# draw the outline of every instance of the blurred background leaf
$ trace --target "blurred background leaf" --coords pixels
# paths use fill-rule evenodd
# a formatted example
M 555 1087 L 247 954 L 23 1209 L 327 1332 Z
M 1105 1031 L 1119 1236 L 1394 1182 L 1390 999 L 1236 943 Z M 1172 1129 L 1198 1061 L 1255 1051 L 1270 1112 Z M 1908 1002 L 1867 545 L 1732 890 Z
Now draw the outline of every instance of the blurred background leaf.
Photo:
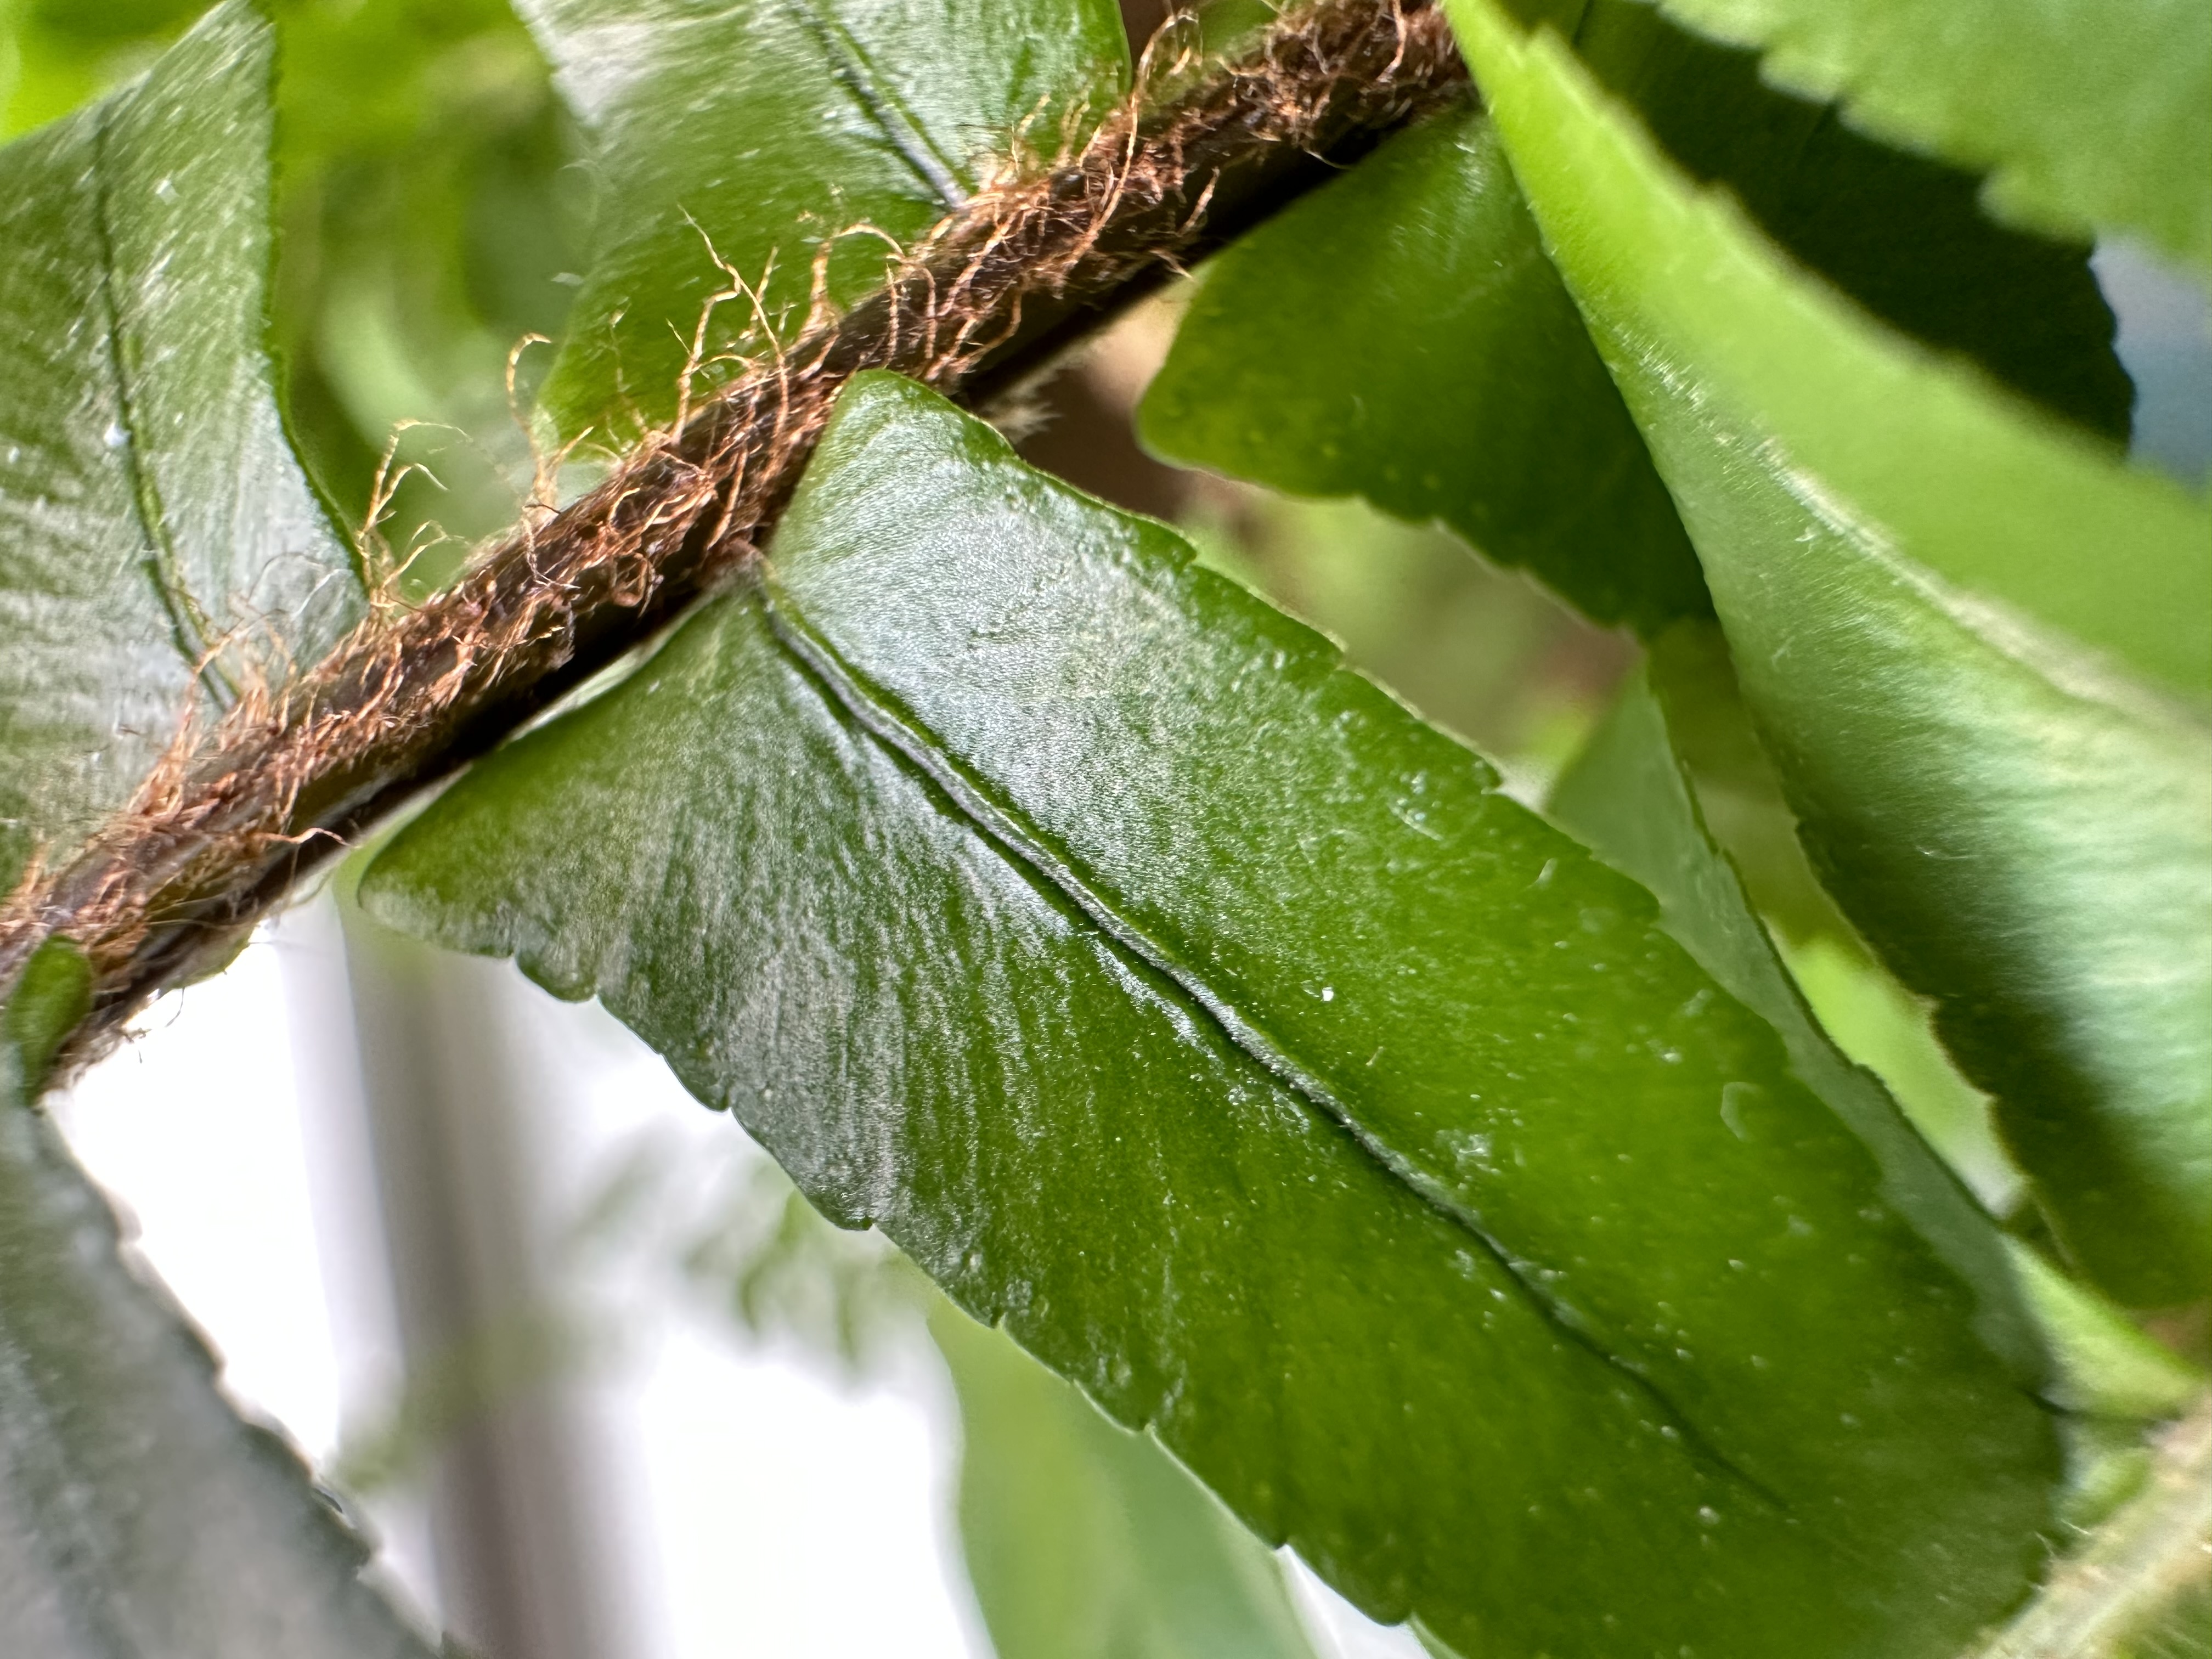
M 400 476 L 381 533 L 399 562 L 417 553 L 402 590 L 420 594 L 449 577 L 470 543 L 512 523 L 532 482 L 531 444 L 506 398 L 506 363 L 527 335 L 557 336 L 583 270 L 588 203 L 577 133 L 525 27 L 504 0 L 270 0 L 279 36 L 276 276 L 272 341 L 284 368 L 289 418 L 305 462 L 349 527 L 366 522 L 381 461 L 404 422 L 392 472 Z M 0 15 L 0 65 L 10 65 L 0 129 L 19 134 L 141 70 L 203 9 L 198 0 L 14 0 Z M 522 362 L 522 405 L 548 359 L 542 347 Z

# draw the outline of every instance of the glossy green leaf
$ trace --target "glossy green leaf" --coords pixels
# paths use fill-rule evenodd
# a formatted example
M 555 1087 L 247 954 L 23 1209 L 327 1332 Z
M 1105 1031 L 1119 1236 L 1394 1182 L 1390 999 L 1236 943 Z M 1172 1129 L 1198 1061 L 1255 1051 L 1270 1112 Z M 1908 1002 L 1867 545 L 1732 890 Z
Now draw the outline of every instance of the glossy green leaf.
M 1273 1556 L 1150 1439 L 1117 1425 L 1001 1334 L 986 1329 L 940 1300 L 930 1315 L 930 1330 L 952 1374 L 962 1415 L 958 1512 L 964 1561 L 998 1659 L 1313 1659 L 1313 1650 L 1290 1603 L 1280 1567 Z
M 1788 1050 L 1791 1071 L 1873 1150 L 1884 1171 L 1887 1200 L 1945 1245 L 1956 1268 L 1984 1287 L 1984 1307 L 2008 1307 L 2011 1268 L 1998 1236 L 1963 1203 L 1952 1177 L 1926 1151 L 1879 1080 L 1841 1054 L 1818 1024 L 1731 867 L 1706 832 L 1689 776 L 1678 759 L 1661 700 L 1652 690 L 1649 669 L 1638 669 L 1608 715 L 1555 787 L 1547 815 L 1656 896 L 1666 930 L 1731 994 L 1772 1024 Z M 2017 1342 L 2017 1331 L 1992 1331 L 1995 1343 Z
M 0 886 L 38 852 L 58 858 L 131 793 L 192 707 L 221 703 L 242 678 L 317 657 L 357 612 L 359 583 L 285 441 L 264 344 L 269 179 L 270 31 L 247 4 L 220 6 L 134 86 L 0 150 Z
M 1878 1080 L 1845 1058 L 1814 1018 L 1731 867 L 1706 830 L 1689 774 L 1678 756 L 1668 686 L 1681 680 L 1671 662 L 1680 642 L 1663 637 L 1554 790 L 1548 813 L 1658 896 L 1668 929 L 1731 992 L 1771 1020 L 1788 1045 L 1796 1073 L 1875 1146 L 1886 1149 L 1892 1202 L 1941 1226 L 1956 1215 L 1945 1178 L 1899 1142 L 1911 1135 Z M 2204 1376 L 2138 1331 L 2116 1308 L 2054 1270 L 2028 1247 L 1978 1230 L 1956 1233 L 1960 1250 L 1975 1250 L 1974 1271 L 1985 1279 L 2014 1279 L 2051 1358 L 2042 1394 L 2052 1404 L 2094 1423 L 2068 1422 L 2077 1503 L 2110 1462 L 2094 1461 L 2106 1441 L 2126 1468 L 2141 1462 L 2140 1425 L 2178 1413 L 2204 1389 Z
M 597 258 L 577 299 L 566 344 L 542 395 L 562 429 L 613 431 L 667 420 L 709 300 L 726 293 L 704 334 L 704 389 L 728 374 L 727 353 L 761 347 L 752 301 L 734 291 L 738 281 L 755 290 L 765 318 L 787 332 L 805 314 L 817 247 L 834 238 L 826 270 L 829 297 L 844 303 L 879 280 L 892 245 L 912 240 L 967 198 L 1018 145 L 1053 153 L 1084 112 L 1097 117 L 1127 89 L 1129 59 L 1118 9 L 1105 0 L 517 0 L 556 70 L 557 83 L 596 141 L 599 196 Z
M 1328 643 L 1204 569 L 1164 526 L 1114 513 L 1021 466 L 995 433 L 904 381 L 868 375 L 850 390 L 777 537 L 769 599 L 720 600 L 615 691 L 496 755 L 397 839 L 364 879 L 364 900 L 393 922 L 451 945 L 507 954 L 561 995 L 600 995 L 708 1102 L 733 1109 L 833 1219 L 878 1223 L 971 1313 L 1006 1330 L 1128 1425 L 1147 1425 L 1267 1540 L 1286 1540 L 1358 1604 L 1386 1620 L 1413 1614 L 1460 1650 L 1612 1654 L 1628 1627 L 1658 1651 L 1941 1654 L 2023 1589 L 2056 1471 L 2033 1341 L 1962 1198 L 1909 1167 L 1917 1144 L 1887 1130 L 1873 1151 L 1796 1079 L 1783 1042 L 1663 933 L 1648 896 L 1504 796 L 1482 762 L 1337 665 Z
M 114 1218 L 32 1102 L 33 1078 L 83 1006 L 84 965 L 58 940 L 42 947 L 0 1018 L 8 1040 L 0 1045 L 0 1651 L 39 1659 L 111 1659 L 130 1654 L 181 1659 L 428 1659 L 430 1650 L 359 1577 L 368 1553 L 315 1489 L 295 1454 L 270 1433 L 244 1423 L 217 1391 L 210 1352 L 170 1303 L 124 1263 Z
M 1724 199 L 1687 188 L 1553 34 L 1524 35 L 1484 0 L 1462 0 L 1453 14 L 1547 240 L 1641 426 L 1696 544 L 1751 707 L 1760 720 L 1815 864 L 1844 908 L 1908 986 L 1939 1000 L 1938 1027 L 1971 1077 L 1998 1097 L 2001 1125 L 2070 1249 L 2124 1300 L 2192 1300 L 2212 1281 L 2212 750 L 2197 721 L 2117 676 L 2080 641 L 2195 695 L 2212 684 L 2212 513 L 2163 479 L 2132 470 L 1883 332 L 1793 271 Z
M 1720 38 L 1763 50 L 1763 71 L 1777 82 L 1842 105 L 1847 118 L 1869 131 L 1990 173 L 1988 197 L 1995 210 L 2027 223 L 2072 236 L 2125 229 L 2212 271 L 2212 14 L 2191 0 L 1660 0 L 1668 12 Z
M 1167 457 L 1307 496 L 1361 494 L 1389 513 L 1418 522 L 1440 520 L 1498 562 L 1529 568 L 1594 618 L 1654 630 L 1675 617 L 1710 611 L 1694 556 L 1636 430 L 1542 248 L 1486 115 L 1467 107 L 1395 137 L 1366 161 L 1243 237 L 1212 262 L 1139 412 L 1145 441 Z

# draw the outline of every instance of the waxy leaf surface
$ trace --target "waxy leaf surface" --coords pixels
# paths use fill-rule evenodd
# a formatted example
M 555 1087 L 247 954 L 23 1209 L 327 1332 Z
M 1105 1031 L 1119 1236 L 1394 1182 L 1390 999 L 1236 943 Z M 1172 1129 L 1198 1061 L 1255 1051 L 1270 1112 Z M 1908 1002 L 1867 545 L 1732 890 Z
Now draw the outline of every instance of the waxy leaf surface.
M 1663 933 L 1649 896 L 1504 796 L 1483 762 L 1338 665 L 1328 643 L 1190 562 L 1187 544 L 1027 470 L 994 432 L 908 383 L 871 374 L 851 388 L 777 537 L 765 592 L 719 600 L 617 690 L 495 756 L 397 839 L 364 879 L 365 901 L 391 921 L 456 947 L 510 954 L 557 994 L 601 996 L 707 1101 L 734 1110 L 833 1219 L 879 1224 L 970 1312 L 1007 1330 L 1127 1425 L 1146 1425 L 1267 1540 L 1285 1540 L 1376 1617 L 1413 1616 L 1459 1650 L 1615 1654 L 1627 1629 L 1654 1652 L 1942 1654 L 2025 1588 L 2055 1472 L 2036 1359 L 2004 1288 L 1983 1282 L 1965 1201 L 1936 1219 L 1893 1203 L 1878 1157 L 1794 1074 L 1784 1043 Z
M 1824 880 L 1904 981 L 1939 1000 L 1939 1029 L 1971 1076 L 1998 1097 L 2001 1124 L 2069 1249 L 2114 1293 L 2136 1303 L 2189 1301 L 2212 1283 L 2212 750 L 2187 704 L 2212 687 L 2212 512 L 2166 480 L 2133 469 L 1950 363 L 1930 360 L 1803 277 L 1724 198 L 1690 188 L 1553 33 L 1526 34 L 1486 0 L 1463 0 L 1454 14 L 1540 226 L 1649 442 L 1696 544 L 1743 684 Z
M 67 1152 L 51 1120 L 33 1105 L 41 1073 L 88 998 L 90 975 L 69 945 L 54 941 L 34 957 L 0 1018 L 0 1652 L 34 1659 L 107 1659 L 141 1654 L 170 1659 L 429 1659 L 430 1650 L 359 1577 L 369 1553 L 313 1487 L 298 1455 L 268 1431 L 246 1424 L 217 1390 L 210 1353 L 173 1304 L 123 1261 L 114 1215 Z
M 544 398 L 561 428 L 626 438 L 639 424 L 668 420 L 696 338 L 709 359 L 766 348 L 763 319 L 787 336 L 807 312 L 817 249 L 828 242 L 827 297 L 845 303 L 881 280 L 887 256 L 963 203 L 1018 147 L 1051 155 L 1084 116 L 1101 117 L 1127 86 L 1128 53 L 1118 9 L 1104 0 L 516 0 L 556 70 L 556 82 L 594 140 L 599 189 L 597 247 Z M 697 396 L 730 373 L 726 360 L 703 363 Z M 723 295 L 702 336 L 696 331 L 714 295 Z
M 2118 1308 L 2051 1267 L 2018 1239 L 1957 1226 L 1950 1177 L 1913 1154 L 1913 1138 L 1876 1077 L 1849 1061 L 1820 1026 L 1733 869 L 1710 834 L 1674 733 L 1681 678 L 1668 657 L 1680 641 L 1665 637 L 1656 647 L 1659 659 L 1638 669 L 1550 796 L 1547 814 L 1659 897 L 1664 925 L 1728 989 L 1771 1022 L 1790 1048 L 1795 1070 L 1881 1154 L 1892 1202 L 1949 1233 L 1955 1257 L 1983 1284 L 2012 1283 L 2039 1332 L 2045 1355 L 2043 1398 L 2078 1417 L 2069 1428 L 2124 1423 L 2134 1426 L 2179 1415 L 2204 1388 L 2204 1376 L 2140 1331 Z M 2071 1462 L 2076 1498 L 2085 1484 L 2079 1455 Z M 1993 1330 L 1994 1341 L 2018 1341 L 2017 1331 Z
M 221 5 L 132 86 L 0 150 L 0 888 L 36 854 L 58 860 L 131 793 L 191 708 L 219 706 L 245 678 L 315 659 L 357 613 L 360 584 L 285 440 L 264 345 L 272 33 L 251 7 Z

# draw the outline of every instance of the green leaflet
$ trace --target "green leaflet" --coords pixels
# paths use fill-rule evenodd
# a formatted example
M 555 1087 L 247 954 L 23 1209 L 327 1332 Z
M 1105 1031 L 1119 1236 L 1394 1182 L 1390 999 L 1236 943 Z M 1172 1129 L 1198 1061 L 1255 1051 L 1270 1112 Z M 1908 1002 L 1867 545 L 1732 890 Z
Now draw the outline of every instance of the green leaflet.
M 221 5 L 134 86 L 0 151 L 0 882 L 1 887 L 37 853 L 58 860 L 133 790 L 195 702 L 221 702 L 240 676 L 318 657 L 356 613 L 359 584 L 285 441 L 264 343 L 268 229 L 270 30 L 247 4 Z
M 1529 568 L 1595 619 L 1655 630 L 1675 617 L 1710 611 L 1693 554 L 1635 429 L 1540 245 L 1486 115 L 1468 107 L 1396 137 L 1359 167 L 1266 222 L 1214 259 L 1139 411 L 1145 441 L 1166 456 L 1304 495 L 1364 495 L 1387 512 L 1413 521 L 1440 520 L 1497 562 Z
M 429 1650 L 358 1577 L 368 1552 L 313 1487 L 295 1454 L 265 1431 L 244 1424 L 216 1390 L 208 1350 L 161 1293 L 139 1279 L 119 1257 L 114 1217 L 68 1155 L 49 1119 L 32 1108 L 34 1079 L 82 1008 L 88 976 L 71 947 L 57 940 L 41 947 L 0 1018 L 7 1040 L 0 1044 L 0 1651 L 45 1659 L 106 1659 L 138 1653 L 186 1659 L 428 1659 Z
M 931 1312 L 930 1330 L 952 1374 L 963 1415 L 958 1510 L 965 1563 L 998 1659 L 1313 1659 L 1312 1649 L 1289 1601 L 1279 1565 L 1256 1540 L 1149 1439 L 1119 1427 L 1000 1334 L 987 1330 L 939 1299 Z
M 2057 1469 L 2033 1348 L 1963 1199 L 1911 1170 L 1915 1143 L 1892 1134 L 1877 1158 L 1795 1078 L 1782 1043 L 1659 930 L 1647 896 L 1503 796 L 1482 763 L 1334 664 L 1326 642 L 1202 569 L 1170 531 L 1103 507 L 1022 467 L 996 434 L 906 382 L 868 375 L 849 391 L 775 542 L 770 600 L 720 600 L 615 691 L 497 754 L 396 840 L 364 879 L 364 899 L 391 921 L 450 945 L 512 955 L 558 994 L 602 996 L 705 1101 L 732 1108 L 833 1219 L 878 1223 L 971 1313 L 1008 1331 L 1127 1425 L 1146 1425 L 1267 1540 L 1285 1540 L 1376 1617 L 1414 1616 L 1460 1650 L 1611 1655 L 1631 1627 L 1657 1652 L 1941 1655 L 2023 1590 Z
M 1839 902 L 1907 985 L 1941 1000 L 1940 1029 L 1968 1073 L 1998 1097 L 2001 1124 L 2069 1248 L 2112 1293 L 2136 1304 L 2193 1299 L 2212 1280 L 2212 763 L 2203 728 L 2152 695 L 2122 684 L 2050 623 L 2192 695 L 2212 685 L 2212 512 L 2160 477 L 2130 470 L 1884 334 L 1791 272 L 1724 199 L 1686 189 L 1552 34 L 1523 37 L 1482 0 L 1462 0 L 1453 13 L 1537 217 L 1685 516 L 1736 660 L 1814 860 Z
M 732 276 L 758 290 L 763 317 L 787 336 L 806 312 L 816 250 L 834 237 L 827 270 L 829 297 L 842 304 L 879 281 L 893 242 L 912 241 L 976 188 L 1018 144 L 1052 154 L 1085 112 L 1095 118 L 1127 89 L 1129 60 L 1117 9 L 1103 0 L 517 0 L 556 70 L 557 83 L 597 142 L 600 196 L 597 257 L 572 313 L 569 335 L 542 395 L 562 430 L 615 435 L 671 417 L 691 343 L 711 296 L 727 292 L 706 331 L 703 390 L 727 375 L 728 353 L 763 346 L 751 301 L 733 292 Z
M 2007 1247 L 2039 1323 L 2048 1334 L 2054 1368 L 2051 1395 L 2059 1404 L 2086 1416 L 2142 1424 L 2178 1416 L 2206 1390 L 2207 1376 L 2115 1313 L 2111 1305 L 2059 1273 L 2027 1245 L 2008 1238 Z
M 13 1079 L 26 1103 L 41 1094 L 64 1040 L 89 1009 L 92 988 L 91 967 L 79 950 L 64 939 L 49 939 L 33 952 L 0 1010 L 0 1044 L 13 1059 Z
M 1660 0 L 1665 9 L 1702 30 L 1765 52 L 1763 71 L 1778 83 L 1843 103 L 1848 118 L 1869 131 L 1990 173 L 1990 205 L 2020 222 L 2070 236 L 2129 230 L 2212 273 L 2212 14 L 2191 0 Z

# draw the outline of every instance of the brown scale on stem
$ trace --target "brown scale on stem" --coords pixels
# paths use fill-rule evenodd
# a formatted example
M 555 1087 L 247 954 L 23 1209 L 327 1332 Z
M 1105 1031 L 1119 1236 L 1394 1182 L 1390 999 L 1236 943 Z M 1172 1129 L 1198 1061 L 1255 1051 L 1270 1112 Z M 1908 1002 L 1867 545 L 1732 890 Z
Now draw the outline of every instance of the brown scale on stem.
M 1464 71 L 1441 15 L 1426 3 L 1324 0 L 1285 15 L 1237 62 L 1139 77 L 1175 88 L 1153 103 L 1133 99 L 1059 163 L 986 189 L 889 268 L 885 284 L 842 316 L 821 316 L 670 431 L 648 436 L 600 486 L 562 512 L 531 514 L 449 588 L 412 611 L 381 606 L 319 665 L 279 689 L 248 692 L 217 724 L 185 736 L 129 805 L 62 869 L 33 874 L 0 912 L 0 987 L 9 984 L 42 939 L 62 933 L 86 951 L 98 975 L 94 1015 L 72 1042 L 76 1062 L 96 1054 L 147 998 L 211 963 L 302 877 L 413 793 L 449 774 L 656 632 L 751 560 L 786 503 L 842 386 L 861 369 L 891 368 L 974 404 L 1002 393 L 1118 309 L 1352 160 L 1389 131 L 1466 94 Z

